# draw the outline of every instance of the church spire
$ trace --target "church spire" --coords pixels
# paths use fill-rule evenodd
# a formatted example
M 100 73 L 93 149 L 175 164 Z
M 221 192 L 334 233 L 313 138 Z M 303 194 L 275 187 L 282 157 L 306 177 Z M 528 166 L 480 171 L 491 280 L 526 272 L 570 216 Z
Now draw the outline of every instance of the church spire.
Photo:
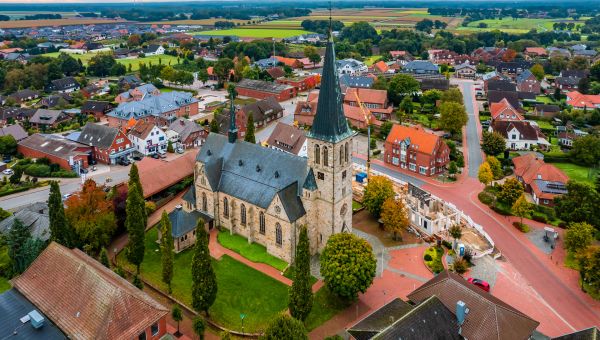
M 229 143 L 235 143 L 237 139 L 238 135 L 238 132 L 236 124 L 236 118 L 234 100 L 234 98 L 235 88 L 231 85 L 230 84 L 228 89 L 230 94 L 230 126 L 228 132 L 228 137 Z
M 352 135 L 353 133 L 348 126 L 344 113 L 342 103 L 342 94 L 340 89 L 339 80 L 336 63 L 335 52 L 332 34 L 331 13 L 331 4 L 330 6 L 330 24 L 329 35 L 326 50 L 316 114 L 310 131 L 308 137 L 332 142 L 336 142 Z

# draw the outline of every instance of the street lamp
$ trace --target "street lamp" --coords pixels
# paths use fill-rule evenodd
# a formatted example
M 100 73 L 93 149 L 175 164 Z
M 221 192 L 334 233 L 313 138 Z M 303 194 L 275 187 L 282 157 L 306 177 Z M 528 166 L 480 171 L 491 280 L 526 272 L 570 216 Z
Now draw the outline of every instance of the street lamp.
M 246 314 L 242 313 L 240 315 L 242 327 L 242 334 L 244 334 L 244 319 L 246 316 Z

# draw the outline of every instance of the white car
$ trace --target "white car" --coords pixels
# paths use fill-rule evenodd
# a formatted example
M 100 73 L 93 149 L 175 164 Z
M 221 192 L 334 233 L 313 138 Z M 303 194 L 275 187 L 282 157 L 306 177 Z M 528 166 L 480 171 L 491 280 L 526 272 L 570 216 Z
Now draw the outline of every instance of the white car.
M 11 169 L 6 169 L 1 172 L 5 175 L 13 175 L 14 173 L 15 172 Z
M 67 199 L 73 195 L 72 193 L 66 193 L 68 194 L 64 194 L 63 197 L 63 201 L 67 200 Z

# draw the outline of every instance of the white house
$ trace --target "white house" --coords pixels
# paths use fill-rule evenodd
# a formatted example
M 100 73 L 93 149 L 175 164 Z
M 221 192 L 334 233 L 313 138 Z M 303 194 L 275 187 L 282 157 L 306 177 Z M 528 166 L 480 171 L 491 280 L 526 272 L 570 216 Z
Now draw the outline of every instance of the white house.
M 133 128 L 129 132 L 128 137 L 136 150 L 144 155 L 151 155 L 157 153 L 165 153 L 168 145 L 168 138 L 164 131 L 157 127 L 154 123 L 143 120 L 139 120 Z
M 165 50 L 163 46 L 159 45 L 152 44 L 142 50 L 145 56 L 162 55 L 165 53 Z
M 494 131 L 500 133 L 505 138 L 506 144 L 506 148 L 512 150 L 528 150 L 533 146 L 539 146 L 543 148 L 549 145 L 544 135 L 540 132 L 539 128 L 534 127 L 529 121 L 494 121 L 489 128 L 488 131 Z
M 368 72 L 368 67 L 364 63 L 354 59 L 350 58 L 349 59 L 337 60 L 337 67 L 339 75 L 345 74 L 356 75 L 360 75 Z

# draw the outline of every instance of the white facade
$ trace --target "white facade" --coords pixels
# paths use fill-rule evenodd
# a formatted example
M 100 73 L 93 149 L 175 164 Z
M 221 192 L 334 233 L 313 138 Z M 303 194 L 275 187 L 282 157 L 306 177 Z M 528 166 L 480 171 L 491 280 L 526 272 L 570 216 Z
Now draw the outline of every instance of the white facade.
M 512 150 L 529 150 L 532 145 L 534 146 L 538 145 L 538 139 L 533 140 L 525 139 L 517 129 L 513 127 L 507 134 L 508 138 L 506 140 L 506 148 Z
M 133 145 L 136 150 L 144 155 L 151 155 L 159 152 L 163 153 L 166 152 L 168 141 L 167 135 L 161 129 L 156 126 L 154 126 L 151 131 L 147 135 L 145 139 L 139 138 L 137 136 L 130 134 L 128 136 Z
M 159 46 L 156 50 L 157 51 L 145 53 L 146 56 L 161 55 L 163 55 L 165 52 L 165 50 L 163 46 Z
M 341 74 L 360 75 L 368 72 L 368 67 L 363 63 L 357 60 L 349 58 L 351 59 L 346 59 L 339 61 L 337 66 L 338 72 L 341 76 Z

